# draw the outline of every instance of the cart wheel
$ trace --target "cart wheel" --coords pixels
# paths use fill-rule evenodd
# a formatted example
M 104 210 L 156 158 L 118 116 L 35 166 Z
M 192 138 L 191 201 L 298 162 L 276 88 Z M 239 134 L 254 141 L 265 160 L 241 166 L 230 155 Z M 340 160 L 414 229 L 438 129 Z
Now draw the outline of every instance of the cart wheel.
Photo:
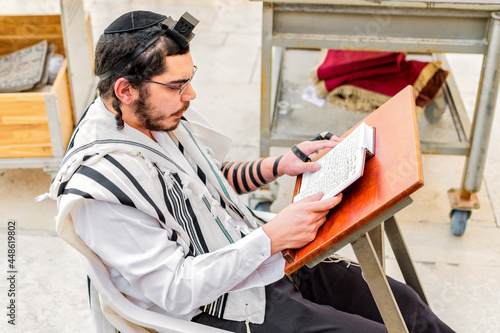
M 464 233 L 466 228 L 467 222 L 471 214 L 471 211 L 457 210 L 452 210 L 450 214 L 452 219 L 452 231 L 453 235 L 458 236 L 462 236 Z

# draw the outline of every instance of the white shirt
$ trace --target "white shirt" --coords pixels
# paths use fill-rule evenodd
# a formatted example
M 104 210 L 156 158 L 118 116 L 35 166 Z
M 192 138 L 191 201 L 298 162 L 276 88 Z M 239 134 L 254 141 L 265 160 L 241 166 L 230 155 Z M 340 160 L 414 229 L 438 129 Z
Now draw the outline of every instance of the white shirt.
M 134 303 L 143 308 L 189 320 L 199 312 L 199 306 L 210 303 L 226 292 L 268 285 L 284 276 L 284 259 L 280 253 L 270 257 L 271 249 L 270 240 L 261 227 L 239 241 L 211 253 L 185 258 L 177 243 L 170 240 L 171 230 L 164 229 L 157 220 L 141 211 L 127 206 L 95 200 L 84 200 L 84 203 L 71 212 L 75 231 L 85 244 L 99 256 L 108 269 L 113 283 L 123 293 Z M 158 141 L 161 146 L 178 161 L 183 158 L 182 164 L 188 164 L 184 157 L 170 139 Z M 161 136 L 169 138 L 166 134 Z

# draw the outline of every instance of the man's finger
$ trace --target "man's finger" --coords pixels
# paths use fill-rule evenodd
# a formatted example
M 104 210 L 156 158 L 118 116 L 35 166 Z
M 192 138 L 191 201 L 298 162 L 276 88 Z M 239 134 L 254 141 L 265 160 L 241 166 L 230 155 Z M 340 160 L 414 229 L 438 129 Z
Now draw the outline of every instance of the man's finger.
M 310 163 L 305 163 L 303 166 L 303 173 L 306 172 L 314 172 L 320 170 L 321 167 L 319 163 L 315 162 L 308 162 Z
M 340 203 L 342 199 L 342 193 L 341 193 L 334 197 L 321 200 L 315 202 L 311 202 L 311 204 L 310 208 L 312 212 L 318 212 L 316 213 L 327 211 L 331 209 Z
M 323 197 L 323 193 L 322 192 L 318 192 L 318 193 L 308 196 L 296 202 L 319 202 L 319 200 Z
M 338 144 L 338 142 L 337 141 L 327 140 L 321 140 L 317 141 L 311 141 L 303 142 L 296 146 L 304 153 L 304 154 L 309 155 L 318 150 L 326 148 L 332 148 Z
M 326 221 L 326 216 L 323 216 L 322 218 L 318 220 L 319 227 L 320 226 L 322 226 Z
M 342 139 L 337 136 L 333 134 L 328 140 L 340 142 Z M 326 138 L 326 135 L 330 132 L 322 132 L 321 135 L 322 136 Z

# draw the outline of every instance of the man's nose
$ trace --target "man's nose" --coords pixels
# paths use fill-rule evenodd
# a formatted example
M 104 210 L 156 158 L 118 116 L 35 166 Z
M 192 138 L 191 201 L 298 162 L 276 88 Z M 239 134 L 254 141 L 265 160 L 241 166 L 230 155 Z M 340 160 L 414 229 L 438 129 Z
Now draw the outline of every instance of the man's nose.
M 184 102 L 191 101 L 189 100 L 194 100 L 196 97 L 196 93 L 193 87 L 192 86 L 191 81 L 185 88 L 182 93 L 181 96 L 181 100 Z

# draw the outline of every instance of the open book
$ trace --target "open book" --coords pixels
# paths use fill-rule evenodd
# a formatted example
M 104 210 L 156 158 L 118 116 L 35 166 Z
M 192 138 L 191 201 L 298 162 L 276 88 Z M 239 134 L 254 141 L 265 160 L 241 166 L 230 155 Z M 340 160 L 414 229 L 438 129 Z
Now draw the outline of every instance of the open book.
M 295 196 L 294 201 L 297 201 L 301 199 L 320 192 L 324 193 L 323 199 L 335 196 L 349 186 L 363 175 L 365 160 L 375 154 L 375 129 L 363 122 L 336 146 L 323 156 L 316 161 L 321 165 L 320 171 L 312 172 L 307 172 L 302 175 L 302 180 L 299 193 Z

